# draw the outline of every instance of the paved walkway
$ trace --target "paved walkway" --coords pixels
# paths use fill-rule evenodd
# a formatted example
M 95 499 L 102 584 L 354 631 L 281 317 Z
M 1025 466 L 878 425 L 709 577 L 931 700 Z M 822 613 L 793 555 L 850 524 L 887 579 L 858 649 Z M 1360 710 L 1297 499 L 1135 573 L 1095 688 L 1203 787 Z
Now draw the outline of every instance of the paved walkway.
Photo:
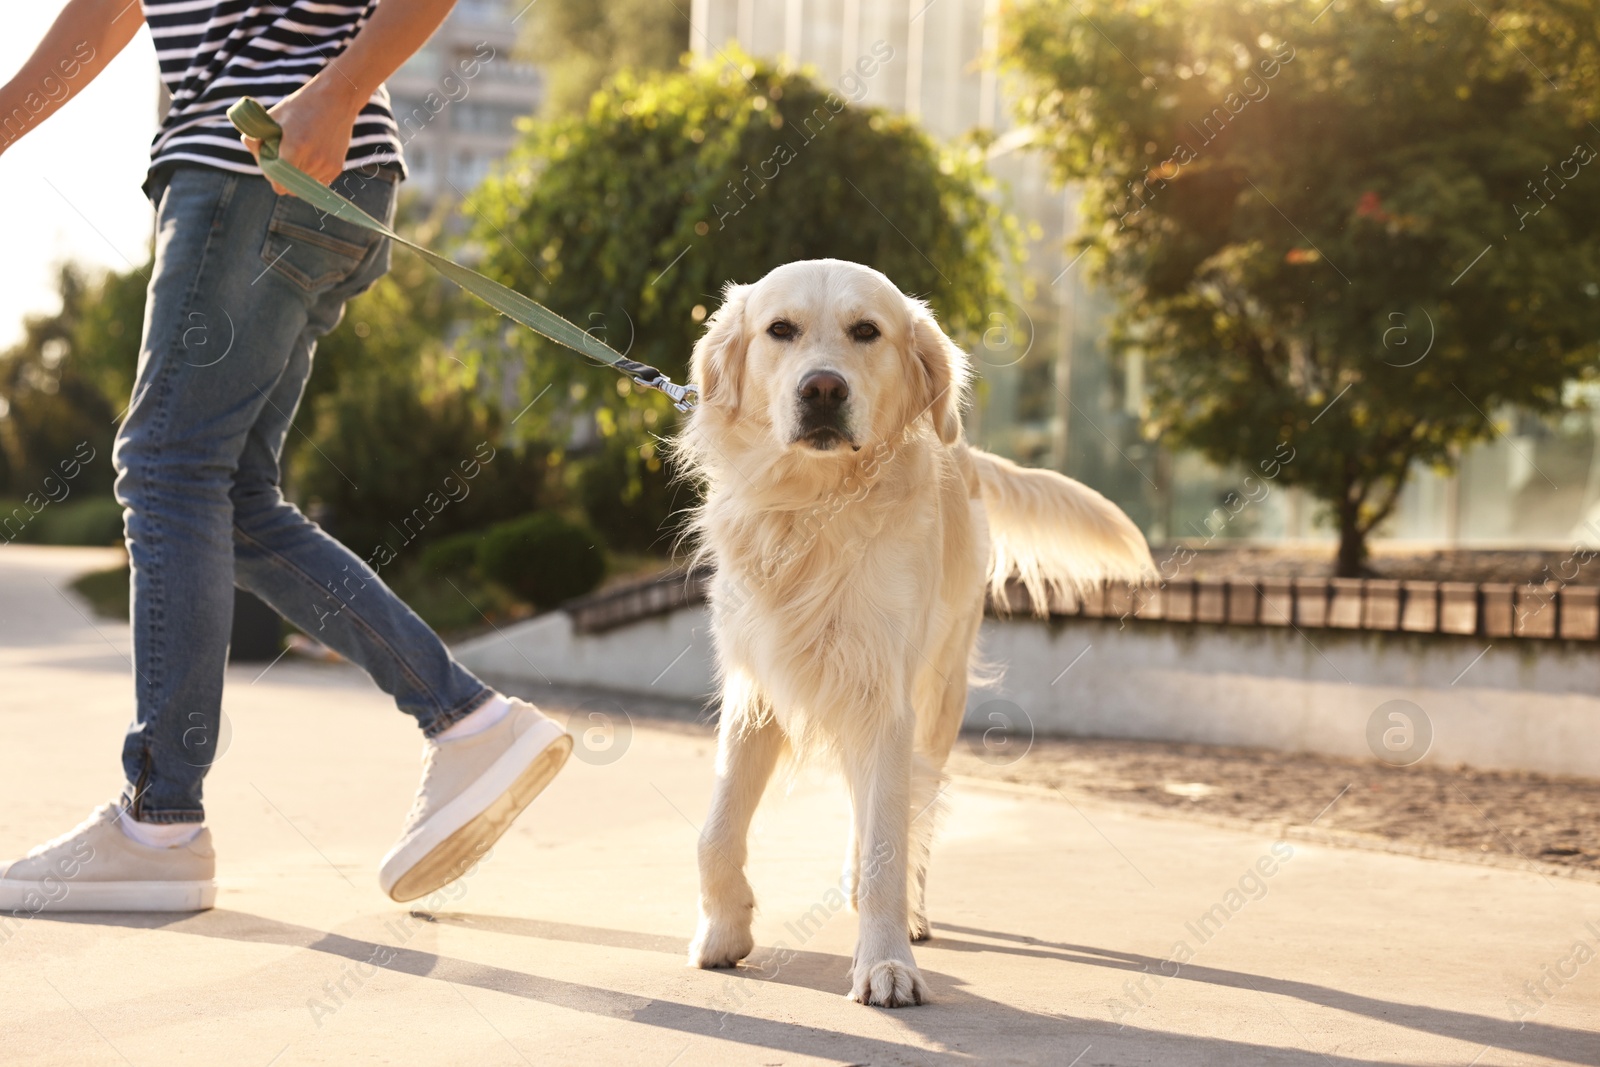
M 232 736 L 207 785 L 223 887 L 217 911 L 195 916 L 33 918 L 0 935 L 0 1062 L 10 1064 L 304 1064 L 912 1064 L 1305 1064 L 1600 1064 L 1600 886 L 1532 874 L 1295 843 L 1289 856 L 1269 838 L 1104 807 L 962 785 L 936 850 L 930 892 L 936 939 L 916 952 L 936 1003 L 894 1012 L 863 1008 L 842 997 L 856 920 L 830 893 L 843 845 L 844 804 L 829 781 L 805 775 L 767 800 L 752 848 L 752 875 L 761 901 L 756 966 L 735 973 L 691 971 L 682 964 L 695 905 L 694 839 L 710 793 L 712 744 L 702 732 L 640 719 L 607 750 L 611 763 L 575 761 L 473 876 L 409 913 L 380 895 L 373 872 L 408 806 L 417 771 L 419 737 L 356 670 L 287 661 L 232 669 L 224 705 Z M 97 620 L 59 587 L 94 554 L 2 547 L 0 563 L 0 852 L 9 855 L 70 827 L 117 789 L 119 739 L 128 713 L 127 628 Z

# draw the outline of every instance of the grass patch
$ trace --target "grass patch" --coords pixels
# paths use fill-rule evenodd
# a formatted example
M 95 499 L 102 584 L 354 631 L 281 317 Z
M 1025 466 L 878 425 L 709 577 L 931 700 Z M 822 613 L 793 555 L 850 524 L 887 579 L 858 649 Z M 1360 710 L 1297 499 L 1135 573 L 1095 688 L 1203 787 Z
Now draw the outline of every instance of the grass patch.
M 125 563 L 120 566 L 104 570 L 90 572 L 79 577 L 70 583 L 70 588 L 89 602 L 96 615 L 125 622 L 129 619 L 130 597 L 130 567 Z
M 121 545 L 123 537 L 122 507 L 108 494 L 103 496 L 77 497 L 59 502 L 44 501 L 36 512 L 20 499 L 0 498 L 0 541 L 32 544 L 82 546 Z
M 432 628 L 448 641 L 469 636 L 530 616 L 533 609 L 504 588 L 472 572 L 442 575 L 415 565 L 382 577 L 396 594 Z M 118 621 L 128 621 L 130 602 L 130 568 L 126 565 L 84 574 L 70 583 L 70 588 L 86 599 L 98 616 Z M 661 570 L 664 562 L 649 556 L 625 556 L 623 579 L 640 576 Z
M 471 635 L 532 614 L 532 609 L 502 587 L 472 574 L 439 575 L 414 566 L 385 578 L 393 591 L 434 630 L 447 640 Z

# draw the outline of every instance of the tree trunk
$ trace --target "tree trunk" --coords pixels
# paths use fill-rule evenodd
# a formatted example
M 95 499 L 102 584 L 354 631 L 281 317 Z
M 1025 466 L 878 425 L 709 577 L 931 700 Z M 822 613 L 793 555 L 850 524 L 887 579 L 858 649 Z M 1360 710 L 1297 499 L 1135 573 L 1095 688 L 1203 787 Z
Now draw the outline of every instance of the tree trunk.
M 1347 496 L 1339 508 L 1340 538 L 1336 560 L 1335 577 L 1355 578 L 1364 576 L 1367 556 L 1366 532 L 1361 527 L 1359 521 L 1360 504 Z

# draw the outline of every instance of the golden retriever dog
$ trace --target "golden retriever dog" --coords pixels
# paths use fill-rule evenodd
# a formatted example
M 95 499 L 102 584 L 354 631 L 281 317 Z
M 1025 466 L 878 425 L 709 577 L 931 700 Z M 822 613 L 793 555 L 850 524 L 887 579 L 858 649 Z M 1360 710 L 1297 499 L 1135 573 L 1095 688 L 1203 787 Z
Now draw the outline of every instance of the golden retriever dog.
M 691 526 L 701 553 L 715 563 L 710 599 L 722 691 L 715 791 L 699 845 L 699 919 L 688 961 L 702 968 L 733 967 L 752 951 L 755 897 L 744 870 L 749 826 L 764 789 L 782 755 L 829 762 L 843 772 L 854 814 L 843 880 L 860 917 L 849 994 L 860 1003 L 890 1007 L 922 1003 L 928 994 L 910 945 L 929 936 L 925 886 L 934 817 L 946 781 L 942 770 L 962 723 L 970 668 L 988 589 L 1019 578 L 1036 606 L 1103 578 L 1137 578 L 1152 569 L 1148 547 L 1137 526 L 1100 494 L 1054 472 L 1025 468 L 968 446 L 960 420 L 970 375 L 968 358 L 943 332 L 926 305 L 904 295 L 881 272 L 840 260 L 789 263 L 750 285 L 731 285 L 692 355 L 701 400 L 675 443 L 680 462 L 706 489 Z

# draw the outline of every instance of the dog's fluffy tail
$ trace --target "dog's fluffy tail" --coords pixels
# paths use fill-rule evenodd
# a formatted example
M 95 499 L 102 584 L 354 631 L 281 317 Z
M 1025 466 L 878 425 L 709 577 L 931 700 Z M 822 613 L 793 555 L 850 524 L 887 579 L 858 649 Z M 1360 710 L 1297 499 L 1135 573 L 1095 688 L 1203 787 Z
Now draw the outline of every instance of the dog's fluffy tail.
M 1138 581 L 1155 574 L 1150 552 L 1143 534 L 1122 510 L 1093 489 L 1053 471 L 1021 467 L 1006 459 L 974 449 L 968 449 L 981 485 L 981 496 L 987 513 L 991 542 L 989 581 L 993 598 L 1004 610 L 1006 581 L 1016 577 L 1027 590 L 1036 614 L 1047 614 L 1051 602 L 1104 580 Z

